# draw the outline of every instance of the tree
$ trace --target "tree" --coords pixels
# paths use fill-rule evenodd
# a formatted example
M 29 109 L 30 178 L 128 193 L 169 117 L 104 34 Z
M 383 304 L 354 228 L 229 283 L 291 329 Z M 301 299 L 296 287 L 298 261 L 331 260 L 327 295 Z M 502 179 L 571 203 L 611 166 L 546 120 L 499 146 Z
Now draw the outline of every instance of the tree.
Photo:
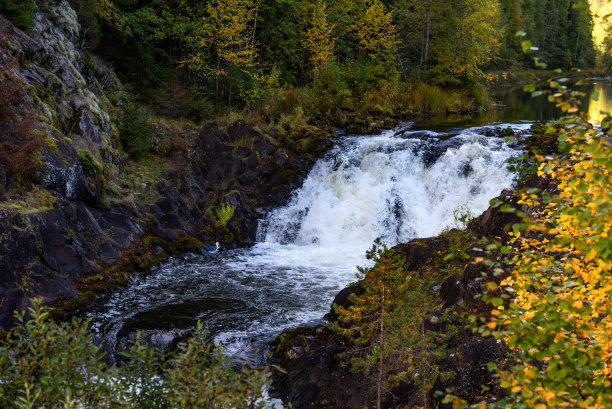
M 497 51 L 500 45 L 497 35 L 499 28 L 499 6 L 497 0 L 458 0 L 451 3 L 450 15 L 447 15 L 443 27 L 445 34 L 440 37 L 432 49 L 432 56 L 437 66 L 432 74 L 435 81 L 442 83 L 463 80 L 473 81 L 481 79 L 483 74 L 480 68 L 489 62 Z
M 249 24 L 254 20 L 256 7 L 253 0 L 219 0 L 214 4 L 207 4 L 208 17 L 203 23 L 203 35 L 200 39 L 204 45 L 211 45 L 216 55 L 217 62 L 216 67 L 213 71 L 216 77 L 216 91 L 218 95 L 219 79 L 222 75 L 228 78 L 228 106 L 231 107 L 232 95 L 232 82 L 237 71 L 248 73 L 249 69 L 255 66 L 255 58 L 257 53 L 253 39 L 253 32 Z
M 27 29 L 33 25 L 32 14 L 36 7 L 36 6 L 33 0 L 0 0 L 0 12 L 4 13 L 18 28 Z
M 333 61 L 334 57 L 334 50 L 335 40 L 333 36 L 333 32 L 334 26 L 330 22 L 327 15 L 327 5 L 322 0 L 318 0 L 314 5 L 311 16 L 309 29 L 307 30 L 303 45 L 311 53 L 310 61 L 313 67 L 315 82 L 319 71 Z
M 442 349 L 437 342 L 441 339 L 439 335 L 425 330 L 426 315 L 430 313 L 438 302 L 431 289 L 433 277 L 422 276 L 427 272 L 405 271 L 406 260 L 387 248 L 377 239 L 372 249 L 367 252 L 367 258 L 375 260 L 375 266 L 364 271 L 364 279 L 360 284 L 363 288 L 361 295 L 351 296 L 352 305 L 348 308 L 335 306 L 339 317 L 333 328 L 353 341 L 354 347 L 349 349 L 345 354 L 350 357 L 354 370 L 374 375 L 377 394 L 377 408 L 381 408 L 384 395 L 401 381 L 414 381 L 417 386 L 421 388 L 424 408 L 428 407 L 428 394 L 438 374 L 437 363 L 442 356 Z
M 495 54 L 499 46 L 499 8 L 497 0 L 425 0 L 402 0 L 398 7 L 398 19 L 400 34 L 403 39 L 402 51 L 411 65 L 419 66 L 432 81 L 437 83 L 455 85 L 463 81 L 479 80 L 482 76 L 481 67 L 488 63 Z
M 385 10 L 384 4 L 379 0 L 374 0 L 365 11 L 364 15 L 359 18 L 355 25 L 360 47 L 367 55 L 369 59 L 369 63 L 376 66 L 377 70 L 377 76 L 386 79 L 392 79 L 396 70 L 397 53 L 396 49 L 397 39 L 397 28 L 393 22 L 392 17 L 392 13 Z

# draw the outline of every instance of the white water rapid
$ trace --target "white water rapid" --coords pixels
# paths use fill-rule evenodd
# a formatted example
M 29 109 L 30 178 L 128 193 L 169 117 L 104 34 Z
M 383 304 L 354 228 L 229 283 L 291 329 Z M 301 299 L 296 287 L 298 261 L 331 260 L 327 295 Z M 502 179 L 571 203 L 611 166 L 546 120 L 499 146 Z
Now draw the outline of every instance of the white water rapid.
M 318 320 L 326 313 L 335 294 L 355 278 L 356 266 L 366 264 L 365 252 L 378 236 L 389 246 L 415 238 L 433 236 L 456 223 L 455 213 L 468 211 L 475 217 L 487 208 L 489 200 L 511 185 L 513 175 L 506 169 L 505 160 L 517 152 L 500 138 L 484 136 L 486 128 L 470 128 L 451 136 L 432 132 L 386 131 L 379 135 L 342 137 L 328 154 L 317 162 L 301 189 L 297 190 L 289 204 L 270 212 L 260 224 L 257 243 L 253 248 L 171 259 L 129 287 L 119 291 L 86 315 L 92 319 L 92 326 L 112 347 L 138 329 L 163 342 L 179 335 L 200 319 L 219 342 L 224 343 L 229 353 L 252 357 L 253 349 L 260 349 L 283 329 Z

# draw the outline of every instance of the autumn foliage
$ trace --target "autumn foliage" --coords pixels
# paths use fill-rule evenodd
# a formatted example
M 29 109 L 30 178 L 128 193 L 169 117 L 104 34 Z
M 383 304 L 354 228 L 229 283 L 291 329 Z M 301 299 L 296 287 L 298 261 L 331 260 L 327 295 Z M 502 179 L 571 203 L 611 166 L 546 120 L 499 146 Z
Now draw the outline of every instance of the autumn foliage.
M 9 179 L 15 182 L 28 183 L 36 179 L 40 165 L 39 152 L 42 146 L 42 138 L 34 131 L 35 117 L 22 106 L 23 91 L 18 81 L 10 77 L 5 77 L 0 83 L 0 166 L 4 168 Z

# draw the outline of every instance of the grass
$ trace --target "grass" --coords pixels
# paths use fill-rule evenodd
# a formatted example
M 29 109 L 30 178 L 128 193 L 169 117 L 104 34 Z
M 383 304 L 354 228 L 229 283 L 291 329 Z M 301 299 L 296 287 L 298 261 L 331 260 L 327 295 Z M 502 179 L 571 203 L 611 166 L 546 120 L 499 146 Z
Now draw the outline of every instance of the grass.
M 27 192 L 17 192 L 7 191 L 6 197 L 4 201 L 0 201 L 0 209 L 23 214 L 37 213 L 55 208 L 56 198 L 52 195 L 51 191 L 36 186 Z
M 122 197 L 117 197 L 117 199 L 132 195 L 145 205 L 152 204 L 157 197 L 157 195 L 151 187 L 158 182 L 163 180 L 163 172 L 171 167 L 171 163 L 169 160 L 156 155 L 148 154 L 136 160 L 129 161 L 126 166 L 124 172 L 121 173 L 117 181 L 121 189 L 121 193 Z

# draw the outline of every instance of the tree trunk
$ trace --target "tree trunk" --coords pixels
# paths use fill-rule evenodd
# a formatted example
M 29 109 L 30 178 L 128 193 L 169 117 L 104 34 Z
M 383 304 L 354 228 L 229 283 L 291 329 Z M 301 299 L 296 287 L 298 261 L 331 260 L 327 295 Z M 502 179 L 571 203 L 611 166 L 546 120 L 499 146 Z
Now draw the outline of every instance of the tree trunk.
M 430 27 L 431 17 L 429 13 L 427 16 L 426 34 L 425 53 L 424 59 L 425 67 L 427 64 L 429 47 L 430 35 Z
M 216 82 L 215 102 L 215 103 L 217 114 L 219 114 L 219 105 L 218 101 L 219 87 L 219 82 L 220 62 L 220 58 L 218 55 L 217 62 Z
M 257 4 L 255 12 L 254 21 L 253 31 L 252 36 L 251 49 L 251 53 L 255 52 L 254 51 L 254 47 L 256 34 L 257 21 L 258 13 L 258 7 L 259 5 Z
M 380 340 L 379 363 L 379 369 L 377 387 L 377 409 L 381 409 L 382 397 L 383 368 L 383 356 L 384 334 L 384 321 L 385 309 L 384 305 L 385 301 L 385 285 L 383 280 L 382 289 L 381 314 L 380 321 Z
M 422 335 L 422 342 L 424 353 L 424 355 L 421 367 L 422 391 L 423 404 L 424 409 L 428 409 L 427 388 L 427 378 L 426 374 L 427 370 L 427 353 L 425 350 L 427 347 L 425 333 L 425 320 L 423 317 L 422 322 L 422 329 L 421 327 Z
M 231 79 L 227 82 L 229 82 L 228 101 L 228 108 L 231 112 L 231 106 L 232 88 L 232 84 Z

